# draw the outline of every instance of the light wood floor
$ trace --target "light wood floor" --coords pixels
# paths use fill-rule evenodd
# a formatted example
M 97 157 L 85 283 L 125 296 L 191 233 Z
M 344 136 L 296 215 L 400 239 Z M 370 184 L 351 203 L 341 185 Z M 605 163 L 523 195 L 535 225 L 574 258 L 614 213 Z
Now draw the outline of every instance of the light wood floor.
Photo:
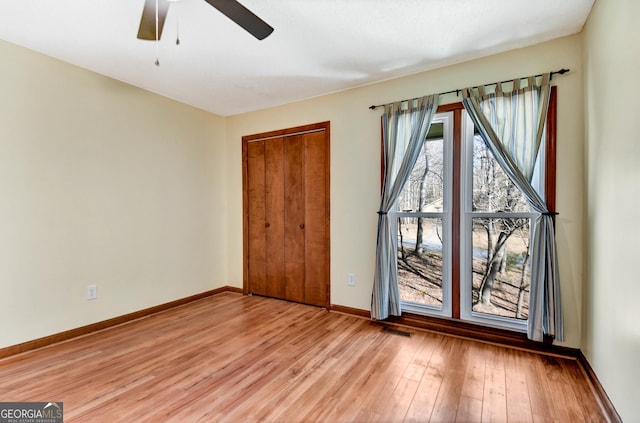
M 367 320 L 289 302 L 224 293 L 121 326 L 0 361 L 0 401 L 64 401 L 65 422 L 239 422 L 262 421 L 291 422 L 430 422 L 549 421 L 566 422 L 605 421 L 577 361 L 525 352 L 417 330 L 409 337 L 381 331 L 381 327 Z

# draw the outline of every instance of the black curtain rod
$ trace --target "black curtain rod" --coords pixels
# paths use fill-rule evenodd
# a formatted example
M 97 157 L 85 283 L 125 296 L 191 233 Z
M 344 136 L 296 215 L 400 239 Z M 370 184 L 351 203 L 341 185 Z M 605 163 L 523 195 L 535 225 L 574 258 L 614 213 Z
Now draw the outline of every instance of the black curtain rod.
M 571 70 L 564 68 L 557 71 L 551 71 L 551 80 L 554 74 L 558 74 L 563 75 Z M 443 95 L 455 93 L 457 97 L 462 89 L 455 89 L 457 90 L 452 90 L 440 93 L 438 95 Z M 501 84 L 513 81 L 513 79 L 497 82 L 486 84 L 484 86 Z M 371 110 L 375 110 L 376 108 L 385 106 L 386 104 L 380 105 L 373 105 L 368 108 Z M 412 100 L 413 99 L 404 99 L 406 100 L 401 100 L 401 102 Z M 534 77 L 539 77 L 543 74 L 537 74 L 539 75 L 534 75 Z M 514 78 L 517 79 L 524 79 L 522 78 Z M 478 88 L 476 86 L 472 88 Z

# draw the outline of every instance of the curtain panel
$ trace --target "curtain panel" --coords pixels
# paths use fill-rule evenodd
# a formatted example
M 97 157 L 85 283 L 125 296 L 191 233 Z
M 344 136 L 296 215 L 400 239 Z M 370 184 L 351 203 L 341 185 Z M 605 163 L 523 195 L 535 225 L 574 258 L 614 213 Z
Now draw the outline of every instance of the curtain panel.
M 528 338 L 537 341 L 542 341 L 545 335 L 553 337 L 558 340 L 563 340 L 563 321 L 560 303 L 559 279 L 553 213 L 549 212 L 542 187 L 534 186 L 532 181 L 541 145 L 544 140 L 546 119 L 550 95 L 550 74 L 545 74 L 538 80 L 533 77 L 513 81 L 513 87 L 504 91 L 501 83 L 496 84 L 493 90 L 483 87 L 466 88 L 462 90 L 463 104 L 483 139 L 504 171 L 515 185 L 524 193 L 534 211 L 540 213 L 535 222 L 532 238 L 531 261 L 531 280 L 528 325 Z
M 371 318 L 382 321 L 392 315 L 399 316 L 401 312 L 400 295 L 397 277 L 397 253 L 392 230 L 393 226 L 388 213 L 393 209 L 418 157 L 438 105 L 438 94 L 398 103 L 386 105 L 382 116 L 383 148 L 383 184 L 378 216 L 378 223 L 375 270 L 371 309 Z

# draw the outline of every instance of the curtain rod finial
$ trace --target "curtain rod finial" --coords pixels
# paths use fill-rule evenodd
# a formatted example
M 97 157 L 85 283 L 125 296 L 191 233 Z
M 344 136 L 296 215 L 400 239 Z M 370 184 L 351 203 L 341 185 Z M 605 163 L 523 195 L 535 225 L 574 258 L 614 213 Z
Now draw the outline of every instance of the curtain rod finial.
M 550 80 L 552 80 L 554 74 L 564 75 L 566 73 L 567 73 L 571 70 L 566 68 L 565 68 L 559 69 L 561 70 L 551 72 L 550 76 Z

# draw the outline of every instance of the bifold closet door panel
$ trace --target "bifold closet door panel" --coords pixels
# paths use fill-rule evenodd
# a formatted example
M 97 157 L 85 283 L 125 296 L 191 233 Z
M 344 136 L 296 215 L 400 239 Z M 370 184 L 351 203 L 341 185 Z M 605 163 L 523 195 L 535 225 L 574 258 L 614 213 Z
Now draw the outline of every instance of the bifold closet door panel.
M 266 282 L 266 258 L 265 227 L 266 223 L 265 214 L 265 142 L 258 141 L 247 144 L 247 197 L 249 206 L 246 212 L 248 216 L 248 248 L 249 254 L 248 269 L 249 292 L 261 295 L 267 295 Z
M 328 161 L 326 145 L 326 133 L 322 131 L 305 135 L 305 171 L 304 175 L 305 195 L 304 201 L 305 209 L 305 238 L 304 259 L 306 264 L 305 269 L 305 303 L 321 306 L 326 306 L 327 296 L 327 280 L 328 234 L 329 228 L 327 204 L 327 165 Z
M 278 138 L 265 141 L 265 190 L 266 206 L 265 211 L 266 215 L 264 233 L 265 231 L 266 283 L 266 290 L 265 295 L 280 298 L 288 299 L 285 287 L 285 275 L 287 271 L 285 267 L 285 184 L 285 147 L 286 143 L 284 138 Z
M 303 134 L 298 136 L 288 136 L 284 144 L 284 219 L 285 223 L 284 236 L 285 290 L 285 298 L 292 301 L 305 302 L 305 187 L 304 182 L 305 166 L 304 157 L 305 143 Z

